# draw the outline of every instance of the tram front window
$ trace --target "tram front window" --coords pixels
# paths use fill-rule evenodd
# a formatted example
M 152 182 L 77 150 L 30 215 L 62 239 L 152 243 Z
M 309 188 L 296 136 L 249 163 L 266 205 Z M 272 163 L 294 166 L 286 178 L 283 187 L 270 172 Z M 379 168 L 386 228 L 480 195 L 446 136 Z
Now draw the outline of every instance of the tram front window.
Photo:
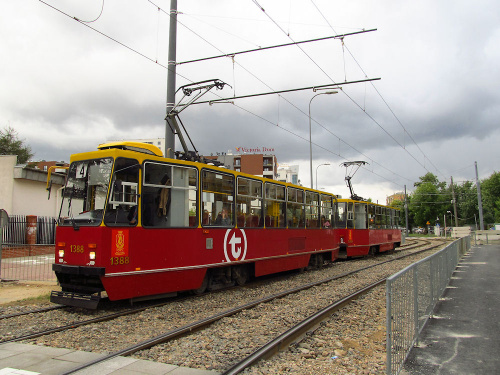
M 59 225 L 69 225 L 78 226 L 85 225 L 89 226 L 94 225 L 99 225 L 102 221 L 113 162 L 112 158 L 90 160 L 73 162 L 69 168 L 67 182 L 63 194 L 63 199 L 58 221 Z

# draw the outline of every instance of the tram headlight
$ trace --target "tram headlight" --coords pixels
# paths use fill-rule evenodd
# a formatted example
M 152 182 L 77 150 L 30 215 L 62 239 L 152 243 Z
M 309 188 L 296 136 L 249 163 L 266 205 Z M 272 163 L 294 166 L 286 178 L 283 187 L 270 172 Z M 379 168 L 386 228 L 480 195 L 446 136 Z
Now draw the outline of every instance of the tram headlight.
M 64 251 L 63 249 L 59 249 L 58 252 L 59 258 L 63 258 L 64 256 Z
M 92 251 L 93 252 L 89 252 L 89 256 L 90 260 L 95 260 L 96 258 L 96 253 Z

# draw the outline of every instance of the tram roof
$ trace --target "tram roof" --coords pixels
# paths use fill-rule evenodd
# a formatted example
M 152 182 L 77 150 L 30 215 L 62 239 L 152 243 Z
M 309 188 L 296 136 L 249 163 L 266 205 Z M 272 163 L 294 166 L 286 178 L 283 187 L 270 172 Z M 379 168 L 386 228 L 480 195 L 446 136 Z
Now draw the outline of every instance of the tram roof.
M 178 159 L 173 159 L 164 157 L 160 149 L 153 145 L 145 143 L 128 141 L 117 141 L 98 145 L 98 150 L 79 153 L 71 155 L 71 162 L 96 158 L 103 157 L 103 152 L 113 157 L 117 157 L 116 152 L 134 152 L 142 154 L 141 161 L 148 161 L 148 155 L 154 157 L 149 161 L 162 161 L 182 165 L 188 165 L 200 168 L 206 168 L 211 170 L 243 177 L 277 184 L 283 186 L 315 192 L 317 193 L 330 195 L 335 197 L 335 194 L 328 192 L 309 188 L 302 186 L 258 176 L 221 167 L 208 163 L 209 164 Z

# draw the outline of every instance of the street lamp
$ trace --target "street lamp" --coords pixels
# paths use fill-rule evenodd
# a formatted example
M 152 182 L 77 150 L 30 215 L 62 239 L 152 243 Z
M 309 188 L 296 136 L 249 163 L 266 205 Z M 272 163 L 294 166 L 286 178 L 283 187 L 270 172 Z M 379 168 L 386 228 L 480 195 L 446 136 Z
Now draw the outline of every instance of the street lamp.
M 310 148 L 310 180 L 311 188 L 314 188 L 313 181 L 313 176 L 312 157 L 312 143 L 311 122 L 311 103 L 314 98 L 320 95 L 326 94 L 329 95 L 338 93 L 338 91 L 328 91 L 326 92 L 318 93 L 311 98 L 309 105 L 309 128 Z
M 318 165 L 316 169 L 316 191 L 318 188 L 318 180 L 317 182 L 318 176 L 318 168 L 321 166 L 326 165 L 330 165 L 330 163 L 324 163 L 319 165 Z

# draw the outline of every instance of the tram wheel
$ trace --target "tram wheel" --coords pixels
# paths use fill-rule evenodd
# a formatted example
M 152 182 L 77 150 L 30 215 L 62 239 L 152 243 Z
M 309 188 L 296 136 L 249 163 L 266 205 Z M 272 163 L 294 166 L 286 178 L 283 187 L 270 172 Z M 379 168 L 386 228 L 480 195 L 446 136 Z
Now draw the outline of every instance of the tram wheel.
M 371 246 L 369 250 L 368 256 L 373 257 L 375 256 L 376 252 L 376 248 L 375 246 Z
M 198 295 L 204 293 L 207 289 L 210 283 L 211 279 L 211 274 L 210 270 L 207 270 L 204 278 L 202 283 L 200 287 L 196 289 L 193 289 L 192 292 L 193 294 Z
M 232 271 L 233 273 L 233 278 L 237 285 L 240 286 L 244 285 L 248 280 L 249 276 L 248 268 L 244 266 L 237 266 L 239 267 L 234 267 Z

